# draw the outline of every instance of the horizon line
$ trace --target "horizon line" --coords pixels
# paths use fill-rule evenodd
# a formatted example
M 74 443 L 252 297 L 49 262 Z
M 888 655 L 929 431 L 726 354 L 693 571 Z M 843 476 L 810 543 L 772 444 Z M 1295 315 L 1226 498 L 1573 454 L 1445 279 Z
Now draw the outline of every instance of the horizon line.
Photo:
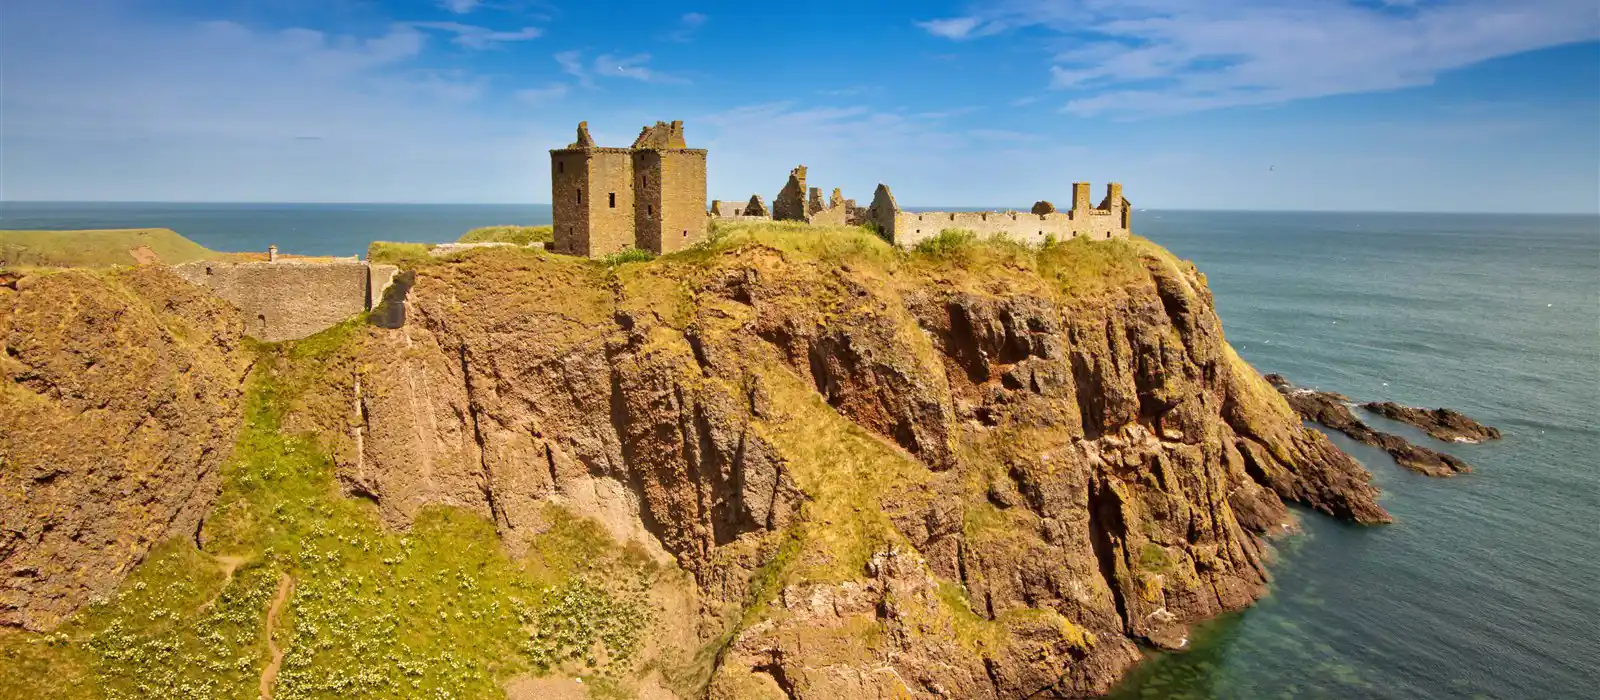
M 343 201 L 153 200 L 120 200 L 37 199 L 33 200 L 0 200 L 0 219 L 5 219 L 3 207 L 7 205 L 45 204 L 56 205 L 77 204 L 98 205 L 102 204 L 207 205 L 310 205 L 333 206 L 535 206 L 552 207 L 554 203 L 542 202 L 441 202 Z M 1327 209 L 1260 208 L 1252 209 L 1226 207 L 1218 208 L 1183 207 L 1135 207 L 1133 211 L 1170 212 L 1260 213 L 1338 213 L 1361 214 L 1418 214 L 1524 216 L 1585 216 L 1600 217 L 1600 210 L 1588 211 L 1540 211 L 1472 210 Z M 908 212 L 918 210 L 967 212 L 992 211 L 1028 211 L 1032 205 L 1015 207 L 901 204 L 900 208 Z

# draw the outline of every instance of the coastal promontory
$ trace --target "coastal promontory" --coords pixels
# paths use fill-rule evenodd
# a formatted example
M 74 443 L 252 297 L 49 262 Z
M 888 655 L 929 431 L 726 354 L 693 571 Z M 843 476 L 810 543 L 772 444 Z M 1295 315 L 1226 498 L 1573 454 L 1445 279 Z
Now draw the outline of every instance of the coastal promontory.
M 771 698 L 910 697 L 1076 697 L 1106 693 L 1149 647 L 1185 648 L 1191 624 L 1248 606 L 1266 591 L 1271 535 L 1294 528 L 1293 503 L 1354 523 L 1388 522 L 1366 470 L 1313 429 L 1226 342 L 1202 274 L 1141 238 L 1024 245 L 951 236 L 906 252 L 858 228 L 772 224 L 718 226 L 703 244 L 653 260 L 588 260 L 521 245 L 466 247 L 440 254 L 399 246 L 374 250 L 406 280 L 372 312 L 304 339 L 270 344 L 240 339 L 244 321 L 159 264 L 118 271 L 26 271 L 0 292 L 4 522 L 0 693 L 78 692 L 105 697 L 236 697 L 269 686 L 274 697 L 548 697 L 581 686 L 594 697 Z

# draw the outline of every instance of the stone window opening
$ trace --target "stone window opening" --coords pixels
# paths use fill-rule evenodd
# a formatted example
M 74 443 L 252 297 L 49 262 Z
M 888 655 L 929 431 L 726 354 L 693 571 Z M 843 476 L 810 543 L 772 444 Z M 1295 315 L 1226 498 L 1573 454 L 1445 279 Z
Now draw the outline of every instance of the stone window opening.
M 581 189 L 576 191 L 577 199 L 577 203 L 580 204 L 583 202 Z
M 265 317 L 263 313 L 262 315 L 258 315 L 258 320 L 261 333 L 265 335 L 267 329 Z
M 616 193 L 612 192 L 614 193 L 609 193 L 609 204 L 610 208 L 616 208 Z
M 687 230 L 683 230 L 682 232 L 682 236 L 685 238 L 687 238 Z
M 205 269 L 205 274 L 209 276 L 214 274 L 213 269 L 212 267 L 208 266 Z
M 647 205 L 647 215 L 653 216 L 653 204 L 649 205 Z
M 557 165 L 558 173 L 564 173 L 564 162 L 558 162 Z
M 648 187 L 648 175 L 641 175 L 641 187 Z

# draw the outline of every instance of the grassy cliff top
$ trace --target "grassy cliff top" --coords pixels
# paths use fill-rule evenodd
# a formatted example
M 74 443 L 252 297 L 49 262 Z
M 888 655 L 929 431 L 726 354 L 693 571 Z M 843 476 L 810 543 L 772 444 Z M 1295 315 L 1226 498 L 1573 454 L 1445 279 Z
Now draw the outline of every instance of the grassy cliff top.
M 500 225 L 476 228 L 460 236 L 459 243 L 484 243 L 491 242 L 529 245 L 533 243 L 553 241 L 553 225 L 539 226 Z
M 76 230 L 68 231 L 0 230 L 0 266 L 21 267 L 103 267 L 158 262 L 174 265 L 220 255 L 169 229 L 145 229 Z

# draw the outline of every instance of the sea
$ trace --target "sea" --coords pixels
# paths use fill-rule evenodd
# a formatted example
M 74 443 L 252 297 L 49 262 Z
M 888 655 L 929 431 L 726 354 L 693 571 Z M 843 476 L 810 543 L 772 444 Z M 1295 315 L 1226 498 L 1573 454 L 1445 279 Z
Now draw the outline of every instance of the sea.
M 1272 590 L 1257 606 L 1199 626 L 1183 653 L 1155 653 L 1116 691 L 1115 698 L 1537 699 L 1600 698 L 1600 216 L 1172 211 L 1138 210 L 1133 229 L 1197 264 L 1210 283 L 1228 340 L 1260 371 L 1282 373 L 1298 384 L 1345 394 L 1355 399 L 1457 409 L 1503 431 L 1504 439 L 1480 445 L 1437 445 L 1417 430 L 1367 415 L 1373 426 L 1455 454 L 1473 464 L 1475 472 L 1447 480 L 1404 471 L 1382 452 L 1333 434 L 1333 441 L 1369 467 L 1395 524 L 1357 527 L 1302 511 L 1303 532 L 1276 540 Z M 217 251 L 262 250 L 271 243 L 290 254 L 361 255 L 371 240 L 443 242 L 481 225 L 550 223 L 549 205 L 443 205 L 0 203 L 0 230 L 167 227 Z

